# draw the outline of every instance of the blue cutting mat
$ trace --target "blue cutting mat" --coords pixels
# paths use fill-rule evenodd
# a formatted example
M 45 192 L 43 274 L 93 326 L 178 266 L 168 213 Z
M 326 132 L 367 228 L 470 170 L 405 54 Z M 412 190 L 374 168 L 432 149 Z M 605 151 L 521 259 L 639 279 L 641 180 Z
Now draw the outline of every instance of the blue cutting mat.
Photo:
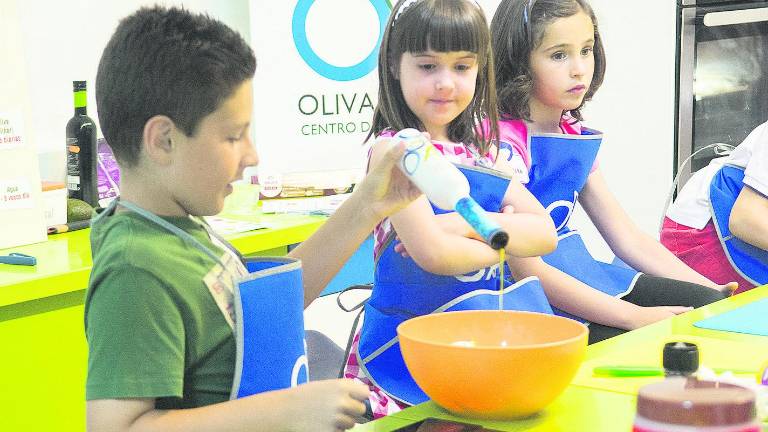
M 763 299 L 727 312 L 696 322 L 694 326 L 700 328 L 764 336 L 768 336 L 768 299 Z

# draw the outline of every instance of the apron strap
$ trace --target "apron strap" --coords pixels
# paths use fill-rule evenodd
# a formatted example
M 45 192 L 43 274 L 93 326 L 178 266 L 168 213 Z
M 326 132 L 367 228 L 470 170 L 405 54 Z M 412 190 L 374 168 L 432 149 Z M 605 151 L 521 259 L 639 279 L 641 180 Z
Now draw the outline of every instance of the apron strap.
M 220 263 L 224 267 L 219 257 L 214 254 L 211 250 L 185 231 L 156 215 L 144 209 L 133 203 L 127 201 L 116 199 L 115 202 L 119 202 L 118 204 L 134 212 L 164 228 L 182 239 L 188 244 L 205 253 L 214 260 Z
M 359 321 L 364 311 L 363 308 L 369 299 L 366 299 L 351 307 L 346 306 L 341 302 L 341 297 L 344 293 L 355 290 L 373 290 L 373 285 L 356 285 L 348 287 L 342 290 L 337 297 L 336 301 L 339 308 L 346 312 L 352 312 L 359 309 L 353 321 L 348 339 L 343 357 L 343 361 L 337 378 L 344 378 L 344 371 L 346 367 L 346 363 L 351 351 L 352 344 L 355 336 Z
M 214 290 L 207 282 L 203 281 L 205 284 L 229 326 L 234 329 L 234 317 L 229 312 L 232 307 L 234 292 L 237 288 L 237 279 L 244 276 L 248 273 L 243 262 L 242 255 L 238 252 L 227 242 L 216 234 L 207 223 L 196 218 L 190 219 L 201 224 L 208 234 L 212 242 L 220 247 L 234 259 L 234 270 L 224 262 L 221 256 L 217 256 L 211 249 L 185 231 L 151 212 L 133 203 L 122 200 L 117 197 L 106 210 L 96 217 L 101 218 L 106 213 L 113 214 L 116 206 L 120 205 L 167 230 L 181 239 L 187 244 L 204 253 L 221 267 L 221 272 L 229 274 L 232 285 L 231 289 L 228 287 L 220 291 Z

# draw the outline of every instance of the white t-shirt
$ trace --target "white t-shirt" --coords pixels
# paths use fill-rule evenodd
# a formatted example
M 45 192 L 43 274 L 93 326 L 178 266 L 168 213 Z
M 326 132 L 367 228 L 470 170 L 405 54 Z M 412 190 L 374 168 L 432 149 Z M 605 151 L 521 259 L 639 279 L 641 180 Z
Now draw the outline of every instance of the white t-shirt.
M 768 121 L 754 129 L 740 145 L 728 156 L 713 159 L 708 166 L 696 172 L 685 185 L 675 201 L 668 210 L 667 216 L 675 222 L 697 229 L 703 229 L 711 218 L 709 195 L 710 184 L 717 171 L 725 164 L 733 165 L 745 168 L 745 174 L 744 183 L 764 195 L 768 197 Z

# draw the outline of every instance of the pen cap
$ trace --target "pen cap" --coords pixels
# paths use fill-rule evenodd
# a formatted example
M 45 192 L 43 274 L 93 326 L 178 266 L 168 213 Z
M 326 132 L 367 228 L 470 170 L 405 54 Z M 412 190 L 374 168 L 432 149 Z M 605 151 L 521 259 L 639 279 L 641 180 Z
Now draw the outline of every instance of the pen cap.
M 699 369 L 699 352 L 696 344 L 685 342 L 670 342 L 665 344 L 663 351 L 663 366 L 665 371 L 665 375 L 670 376 L 686 376 L 694 374 Z

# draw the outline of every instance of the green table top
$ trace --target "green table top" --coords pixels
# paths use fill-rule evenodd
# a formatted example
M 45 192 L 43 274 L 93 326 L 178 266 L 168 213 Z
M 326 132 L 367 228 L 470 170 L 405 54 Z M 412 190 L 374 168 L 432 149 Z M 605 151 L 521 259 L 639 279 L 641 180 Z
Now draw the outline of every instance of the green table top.
M 90 229 L 82 230 L 49 236 L 46 242 L 0 250 L 0 255 L 17 252 L 35 256 L 38 264 L 32 267 L 0 264 L 0 308 L 32 300 L 68 293 L 85 289 L 92 265 L 89 237 Z M 228 240 L 245 255 L 266 251 L 301 242 L 310 236 L 327 218 L 320 216 L 258 214 L 250 217 L 226 215 L 232 218 L 268 224 L 270 228 L 246 232 L 227 236 Z
M 645 384 L 663 379 L 663 377 L 622 378 L 598 377 L 594 376 L 593 369 L 598 366 L 662 366 L 662 350 L 665 342 L 680 341 L 696 343 L 700 353 L 700 364 L 712 368 L 751 371 L 756 375 L 768 359 L 768 338 L 760 336 L 696 328 L 693 324 L 701 320 L 739 307 L 768 296 L 768 286 L 763 286 L 681 315 L 642 328 L 588 347 L 585 359 L 572 384 L 603 390 L 634 394 Z M 750 378 L 750 375 L 738 375 Z
M 585 360 L 572 383 L 555 401 L 537 416 L 522 420 L 499 422 L 460 418 L 449 413 L 432 402 L 421 404 L 385 418 L 355 427 L 355 431 L 375 431 L 388 432 L 403 426 L 402 420 L 418 421 L 430 417 L 479 424 L 487 428 L 508 431 L 581 431 L 600 432 L 629 431 L 634 420 L 636 396 L 639 388 L 663 377 L 639 378 L 611 378 L 595 377 L 592 372 L 595 366 L 614 365 L 661 366 L 661 354 L 665 341 L 688 341 L 698 344 L 703 365 L 713 368 L 728 368 L 758 371 L 768 359 L 768 338 L 759 336 L 700 329 L 692 325 L 698 321 L 739 307 L 768 296 L 767 285 L 690 312 L 642 328 L 588 347 Z
M 538 432 L 569 431 L 612 432 L 630 430 L 634 419 L 635 396 L 570 386 L 549 406 L 539 414 L 529 418 L 511 421 L 489 421 L 463 418 L 452 415 L 432 402 L 428 402 L 402 411 L 393 416 L 398 419 L 419 420 L 431 417 L 477 424 L 489 429 L 504 431 L 533 431 Z M 358 428 L 363 431 L 376 429 Z

